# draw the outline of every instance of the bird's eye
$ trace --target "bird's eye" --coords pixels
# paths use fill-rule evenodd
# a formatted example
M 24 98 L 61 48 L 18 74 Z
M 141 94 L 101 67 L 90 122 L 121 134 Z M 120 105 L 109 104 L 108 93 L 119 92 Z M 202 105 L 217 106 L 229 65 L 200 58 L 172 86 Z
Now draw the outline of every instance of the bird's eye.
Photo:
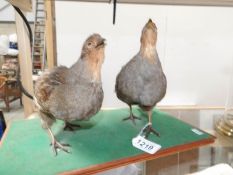
M 88 46 L 91 46 L 93 44 L 90 42 L 89 41 Z

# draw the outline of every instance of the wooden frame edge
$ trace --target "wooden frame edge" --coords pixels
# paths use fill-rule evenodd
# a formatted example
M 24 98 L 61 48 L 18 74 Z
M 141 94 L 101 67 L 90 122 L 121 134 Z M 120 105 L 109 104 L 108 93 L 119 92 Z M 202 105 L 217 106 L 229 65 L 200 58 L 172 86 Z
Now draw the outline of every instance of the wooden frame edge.
M 211 137 L 206 139 L 195 142 L 193 142 L 183 145 L 179 145 L 175 147 L 174 147 L 159 151 L 155 154 L 154 155 L 146 154 L 146 153 L 139 156 L 135 156 L 130 158 L 125 159 L 121 159 L 113 161 L 108 163 L 95 165 L 90 167 L 89 166 L 89 170 L 85 169 L 74 170 L 66 172 L 61 173 L 61 175 L 88 175 L 97 173 L 124 166 L 142 161 L 146 161 L 174 154 L 178 152 L 182 152 L 197 148 L 201 146 L 208 145 L 206 144 L 214 143 L 215 139 L 215 137 L 211 135 Z

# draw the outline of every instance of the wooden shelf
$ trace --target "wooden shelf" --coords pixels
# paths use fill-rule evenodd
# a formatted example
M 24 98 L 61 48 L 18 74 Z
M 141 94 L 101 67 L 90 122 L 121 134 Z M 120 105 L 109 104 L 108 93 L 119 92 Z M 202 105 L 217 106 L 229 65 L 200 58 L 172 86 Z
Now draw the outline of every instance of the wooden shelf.
M 136 4 L 151 4 L 168 5 L 188 5 L 205 6 L 233 6 L 233 0 L 188 0 L 190 1 L 182 0 L 118 0 L 117 3 L 121 3 Z M 109 0 L 69 0 L 71 1 L 75 1 L 80 2 L 78 1 L 85 2 L 103 2 L 108 3 L 111 1 Z

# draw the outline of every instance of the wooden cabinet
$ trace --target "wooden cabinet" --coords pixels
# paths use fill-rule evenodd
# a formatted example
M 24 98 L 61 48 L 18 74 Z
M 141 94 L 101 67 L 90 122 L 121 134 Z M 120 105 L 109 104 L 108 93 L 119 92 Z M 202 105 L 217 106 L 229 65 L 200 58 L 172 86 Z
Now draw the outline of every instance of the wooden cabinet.
M 0 99 L 2 99 L 5 103 L 7 112 L 8 111 L 10 111 L 10 103 L 18 99 L 20 99 L 20 104 L 22 105 L 21 95 L 22 96 L 16 77 L 18 68 L 18 60 L 17 56 L 11 56 L 7 55 L 5 56 L 4 56 L 3 60 L 1 60 L 0 77 Z

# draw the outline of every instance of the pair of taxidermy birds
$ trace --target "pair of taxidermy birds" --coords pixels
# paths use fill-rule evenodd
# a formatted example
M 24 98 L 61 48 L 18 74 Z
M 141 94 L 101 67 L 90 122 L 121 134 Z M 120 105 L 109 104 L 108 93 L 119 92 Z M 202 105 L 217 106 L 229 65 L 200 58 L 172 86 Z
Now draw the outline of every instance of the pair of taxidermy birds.
M 71 130 L 79 126 L 71 123 L 71 122 L 77 120 L 87 120 L 99 111 L 101 107 L 103 99 L 103 93 L 101 81 L 101 69 L 104 58 L 105 39 L 98 34 L 93 34 L 87 38 L 83 45 L 81 55 L 77 62 L 75 63 L 69 68 L 63 66 L 57 67 L 43 74 L 37 81 L 35 85 L 35 95 L 34 100 L 39 110 L 43 128 L 47 129 L 51 139 L 52 147 L 56 155 L 58 149 L 68 152 L 67 148 L 68 144 L 63 144 L 57 141 L 51 130 L 51 126 L 57 119 L 65 121 L 65 129 L 69 129 Z M 159 58 L 156 51 L 157 31 L 155 23 L 150 19 L 143 28 L 141 36 L 141 45 L 140 50 L 121 70 L 116 79 L 115 90 L 118 98 L 130 106 L 130 116 L 124 119 L 130 119 L 135 123 L 134 119 L 139 119 L 133 115 L 131 105 L 139 105 L 141 109 L 147 112 L 149 120 L 149 126 L 146 131 L 146 136 L 148 136 L 151 132 L 157 135 L 160 135 L 152 127 L 152 109 L 164 96 L 166 92 L 166 78 L 163 72 Z

